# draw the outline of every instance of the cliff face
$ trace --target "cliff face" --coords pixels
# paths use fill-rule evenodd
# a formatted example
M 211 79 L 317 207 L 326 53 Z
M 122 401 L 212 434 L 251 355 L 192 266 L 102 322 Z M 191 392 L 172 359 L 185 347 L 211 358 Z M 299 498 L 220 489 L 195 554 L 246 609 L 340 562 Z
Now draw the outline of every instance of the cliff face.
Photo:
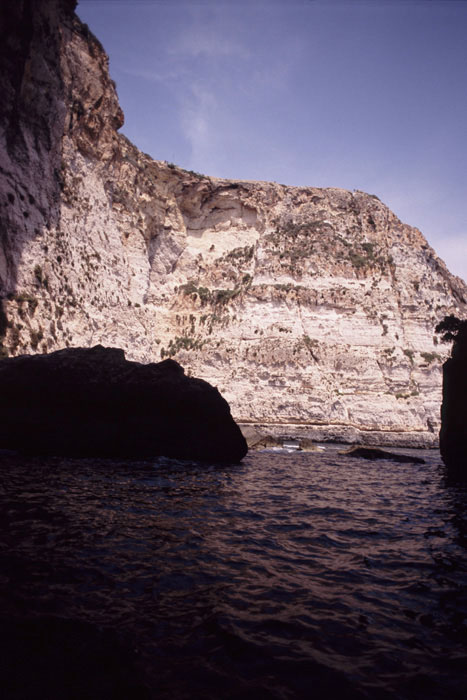
M 3 94 L 8 95 L 1 113 L 0 153 L 1 163 L 0 294 L 3 299 L 0 333 L 4 353 L 46 352 L 70 345 L 92 346 L 98 343 L 123 347 L 128 358 L 151 362 L 172 355 L 190 372 L 218 386 L 238 421 L 267 425 L 268 432 L 378 444 L 433 445 L 437 440 L 441 394 L 441 365 L 447 351 L 436 343 L 432 329 L 447 314 L 465 315 L 467 288 L 461 280 L 451 275 L 418 230 L 401 223 L 377 197 L 357 191 L 288 187 L 273 183 L 228 181 L 201 176 L 149 158 L 116 131 L 124 122 L 102 47 L 73 13 L 74 3 L 56 0 L 30 1 L 3 4 L 1 11 L 10 38 L 2 50 L 2 67 L 15 64 L 15 71 L 1 70 Z

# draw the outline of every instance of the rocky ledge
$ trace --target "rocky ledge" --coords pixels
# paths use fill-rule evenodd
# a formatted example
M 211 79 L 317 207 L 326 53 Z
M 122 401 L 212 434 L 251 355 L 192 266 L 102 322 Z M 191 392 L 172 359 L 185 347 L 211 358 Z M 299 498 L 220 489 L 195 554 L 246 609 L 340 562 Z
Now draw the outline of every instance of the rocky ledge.
M 0 448 L 18 449 L 32 453 L 137 458 L 150 458 L 162 455 L 170 457 L 211 461 L 240 461 L 247 452 L 246 442 L 231 415 L 229 405 L 216 389 L 205 381 L 186 376 L 182 367 L 172 359 L 146 365 L 126 360 L 123 350 L 96 346 L 92 348 L 69 348 L 46 355 L 22 356 L 0 360 Z

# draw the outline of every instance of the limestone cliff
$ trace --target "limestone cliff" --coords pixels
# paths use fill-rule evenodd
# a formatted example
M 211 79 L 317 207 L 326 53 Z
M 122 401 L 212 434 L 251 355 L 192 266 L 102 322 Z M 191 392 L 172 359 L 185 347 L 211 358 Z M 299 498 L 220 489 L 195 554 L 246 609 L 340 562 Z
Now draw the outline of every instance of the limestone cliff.
M 45 352 L 72 345 L 89 346 L 100 344 L 123 347 L 128 358 L 151 362 L 172 355 L 189 371 L 218 386 L 238 421 L 266 425 L 269 433 L 380 444 L 433 445 L 437 442 L 441 393 L 441 365 L 447 350 L 438 344 L 432 329 L 445 314 L 465 315 L 467 288 L 460 279 L 452 276 L 418 230 L 401 223 L 377 197 L 358 191 L 289 187 L 273 183 L 221 180 L 200 175 L 149 158 L 116 131 L 124 121 L 102 46 L 73 13 L 75 2 L 21 0 L 2 4 L 1 89 L 6 98 L 0 111 L 0 294 L 3 300 L 0 335 L 4 353 Z

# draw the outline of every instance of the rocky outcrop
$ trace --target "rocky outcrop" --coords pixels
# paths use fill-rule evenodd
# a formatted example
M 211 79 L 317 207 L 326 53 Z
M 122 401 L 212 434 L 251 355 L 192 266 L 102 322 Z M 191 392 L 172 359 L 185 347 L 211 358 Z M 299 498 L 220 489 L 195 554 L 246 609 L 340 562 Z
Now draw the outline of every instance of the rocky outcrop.
M 404 224 L 374 195 L 331 188 L 289 187 L 275 183 L 231 181 L 207 177 L 149 158 L 116 131 L 124 121 L 107 68 L 107 58 L 98 41 L 71 11 L 74 4 L 48 0 L 31 2 L 3 3 L 0 12 L 8 18 L 9 40 L 0 52 L 21 50 L 22 62 L 7 56 L 3 62 L 17 69 L 1 72 L 8 104 L 15 102 L 15 113 L 4 109 L 1 115 L 0 170 L 0 289 L 3 311 L 0 320 L 0 340 L 4 354 L 51 351 L 71 345 L 92 346 L 99 342 L 124 348 L 129 358 L 145 362 L 174 356 L 188 371 L 219 387 L 239 422 L 276 437 L 393 445 L 434 446 L 438 440 L 442 361 L 447 357 L 432 330 L 445 314 L 464 315 L 467 296 L 466 284 L 452 276 L 418 230 Z M 42 95 L 40 109 L 35 109 L 36 93 Z
M 407 455 L 386 451 L 379 448 L 375 448 L 356 446 L 348 450 L 342 451 L 339 454 L 359 459 L 373 460 L 388 460 L 399 463 L 406 463 L 425 464 L 425 460 L 423 458 L 413 455 Z
M 239 461 L 247 452 L 246 442 L 231 416 L 229 407 L 218 391 L 202 380 L 187 377 L 179 364 L 169 358 L 158 364 L 147 365 L 126 361 L 122 350 L 97 346 L 90 349 L 66 349 L 45 355 L 23 356 L 0 360 L 0 448 L 16 449 L 37 454 L 147 458 L 159 456 L 216 461 Z
M 297 441 L 292 437 L 284 435 L 280 435 L 275 437 L 260 432 L 254 427 L 250 425 L 242 425 L 242 433 L 247 443 L 249 450 L 261 450 L 275 448 L 285 448 L 288 443 L 293 443 L 293 449 L 297 451 L 318 451 L 319 447 L 313 442 L 305 438 Z
M 457 326 L 453 335 L 447 340 L 455 340 L 452 348 L 452 356 L 443 364 L 443 395 L 441 411 L 440 447 L 442 459 L 452 474 L 467 481 L 467 321 L 457 321 Z

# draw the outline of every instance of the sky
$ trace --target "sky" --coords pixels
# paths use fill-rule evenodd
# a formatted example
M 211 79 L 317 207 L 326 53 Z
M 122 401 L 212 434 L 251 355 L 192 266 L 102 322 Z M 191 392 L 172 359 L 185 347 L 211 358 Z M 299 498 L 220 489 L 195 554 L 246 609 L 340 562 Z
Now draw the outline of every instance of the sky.
M 134 144 L 157 160 L 165 160 L 201 173 L 224 178 L 273 181 L 289 185 L 358 189 L 378 196 L 404 222 L 419 228 L 453 273 L 467 279 L 467 0 L 81 0 L 76 11 L 102 43 L 110 59 L 110 69 L 126 119 L 122 131 Z

